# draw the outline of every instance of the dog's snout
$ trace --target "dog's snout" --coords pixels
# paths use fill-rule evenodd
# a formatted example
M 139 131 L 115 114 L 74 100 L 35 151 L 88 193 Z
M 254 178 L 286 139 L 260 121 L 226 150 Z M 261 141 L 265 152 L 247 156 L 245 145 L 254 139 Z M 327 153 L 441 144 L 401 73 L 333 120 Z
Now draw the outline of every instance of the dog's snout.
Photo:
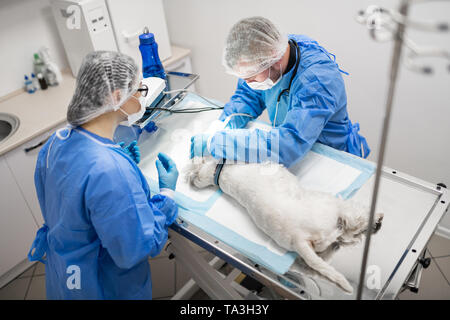
M 378 231 L 378 229 L 379 231 L 382 225 L 382 222 L 384 215 L 385 214 L 381 213 L 377 215 L 377 219 L 375 223 L 374 222 L 373 231 L 374 233 Z
M 374 225 L 373 233 L 374 231 L 374 233 L 380 230 L 380 229 L 382 225 L 382 219 L 379 219 Z
M 376 224 L 375 222 L 374 231 L 375 232 L 377 232 L 381 227 L 381 222 L 377 222 Z

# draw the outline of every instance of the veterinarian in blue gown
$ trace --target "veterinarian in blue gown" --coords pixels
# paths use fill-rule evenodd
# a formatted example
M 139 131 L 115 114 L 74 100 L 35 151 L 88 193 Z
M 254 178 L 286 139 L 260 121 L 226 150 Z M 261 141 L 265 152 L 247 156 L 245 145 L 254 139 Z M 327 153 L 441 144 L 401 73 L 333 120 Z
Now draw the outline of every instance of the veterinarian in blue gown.
M 151 274 L 147 258 L 158 255 L 167 241 L 168 227 L 175 219 L 178 213 L 176 204 L 171 198 L 175 189 L 178 174 L 174 161 L 160 153 L 156 164 L 159 175 L 160 194 L 152 196 L 145 178 L 129 153 L 111 140 L 118 123 L 124 120 L 129 126 L 142 116 L 142 103 L 138 67 L 131 58 L 119 52 L 92 52 L 85 58 L 78 74 L 76 90 L 68 109 L 68 121 L 72 125 L 53 134 L 39 153 L 35 174 L 35 184 L 45 223 L 39 231 L 30 251 L 29 259 L 44 261 L 46 270 L 47 299 L 152 299 Z
M 227 127 L 237 130 L 220 131 L 211 136 L 197 135 L 191 138 L 191 157 L 211 154 L 218 159 L 224 158 L 248 162 L 278 161 L 288 167 L 301 160 L 316 142 L 366 158 L 370 152 L 367 142 L 359 133 L 359 123 L 352 124 L 347 113 L 347 99 L 341 71 L 335 61 L 334 55 L 329 53 L 315 41 L 303 35 L 282 35 L 269 20 L 261 17 L 242 19 L 231 28 L 224 51 L 223 62 L 228 72 L 240 78 L 235 92 L 225 107 L 219 120 L 228 121 Z M 266 108 L 273 127 L 270 131 L 243 129 L 251 119 L 258 118 Z

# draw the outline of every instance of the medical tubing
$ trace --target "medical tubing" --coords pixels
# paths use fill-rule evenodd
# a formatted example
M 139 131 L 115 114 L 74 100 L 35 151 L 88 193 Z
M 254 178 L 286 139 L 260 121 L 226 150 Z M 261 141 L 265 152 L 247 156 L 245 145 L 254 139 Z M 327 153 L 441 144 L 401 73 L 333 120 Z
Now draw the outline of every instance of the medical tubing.
M 179 89 L 175 90 L 167 91 L 162 92 L 165 94 L 169 94 L 179 92 L 188 92 L 193 94 L 201 98 L 207 102 L 216 106 L 217 107 L 209 107 L 195 108 L 175 109 L 175 110 L 167 108 L 157 107 L 148 107 L 147 110 L 152 109 L 150 110 L 155 110 L 166 111 L 172 113 L 197 113 L 207 111 L 217 110 L 221 110 L 225 108 L 224 107 L 219 105 L 200 95 L 194 92 L 190 91 L 186 89 Z
M 219 185 L 219 181 L 220 175 L 224 165 L 225 165 L 226 159 L 225 157 L 223 160 L 218 163 L 215 169 L 214 178 L 214 184 L 220 187 Z
M 186 92 L 191 93 L 195 95 L 209 103 L 216 106 L 221 109 L 223 109 L 223 106 L 221 106 L 208 99 L 197 93 L 189 90 L 187 89 L 175 89 L 177 90 L 165 91 L 163 92 L 166 94 L 168 94 L 178 92 Z
M 286 93 L 290 94 L 290 90 L 293 80 L 297 73 L 298 67 L 300 60 L 301 53 L 299 48 L 297 42 L 291 39 L 288 41 L 293 44 L 295 46 L 296 50 L 296 62 L 294 68 L 294 70 L 291 76 L 288 87 L 280 92 L 277 98 L 277 102 L 276 106 L 274 119 L 273 123 L 272 128 L 275 128 L 276 124 L 278 109 L 279 103 L 282 95 Z
M 148 107 L 147 110 L 150 109 L 155 110 L 166 111 L 172 113 L 198 113 L 208 111 L 219 110 L 223 110 L 225 106 L 221 106 L 202 96 L 195 92 L 184 89 L 175 89 L 177 90 L 164 91 L 163 94 L 169 94 L 179 92 L 188 92 L 193 94 L 199 97 L 207 102 L 216 106 L 217 107 L 211 107 L 191 108 L 177 109 L 175 110 L 167 108 L 157 107 Z M 228 116 L 224 121 L 224 127 L 226 126 L 232 117 L 237 116 L 246 116 L 252 118 L 254 117 L 248 114 L 242 113 L 235 113 Z
M 276 104 L 276 108 L 275 112 L 274 121 L 272 127 L 273 128 L 275 127 L 277 118 L 278 107 L 279 105 L 279 99 Z
M 222 108 L 215 108 L 211 107 L 207 108 L 190 108 L 174 110 L 166 108 L 158 107 L 153 107 L 149 109 L 156 110 L 166 111 L 172 113 L 197 113 L 206 111 L 219 110 L 224 109 Z

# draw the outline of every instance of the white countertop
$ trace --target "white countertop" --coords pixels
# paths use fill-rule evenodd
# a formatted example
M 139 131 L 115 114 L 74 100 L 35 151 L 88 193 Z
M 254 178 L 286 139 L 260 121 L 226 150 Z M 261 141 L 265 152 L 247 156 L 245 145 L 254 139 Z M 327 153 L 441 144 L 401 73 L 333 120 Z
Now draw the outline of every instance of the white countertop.
M 0 112 L 7 113 L 17 116 L 20 120 L 20 124 L 16 132 L 10 137 L 0 143 L 0 155 L 1 155 L 44 133 L 66 121 L 67 108 L 69 104 L 75 89 L 76 80 L 69 70 L 63 73 L 63 82 L 59 85 L 55 87 L 50 87 L 46 90 L 38 90 L 33 94 L 29 94 L 24 91 L 17 94 L 11 94 L 4 98 L 0 99 Z M 189 55 L 191 50 L 172 46 L 172 56 L 168 59 L 162 62 L 165 67 Z

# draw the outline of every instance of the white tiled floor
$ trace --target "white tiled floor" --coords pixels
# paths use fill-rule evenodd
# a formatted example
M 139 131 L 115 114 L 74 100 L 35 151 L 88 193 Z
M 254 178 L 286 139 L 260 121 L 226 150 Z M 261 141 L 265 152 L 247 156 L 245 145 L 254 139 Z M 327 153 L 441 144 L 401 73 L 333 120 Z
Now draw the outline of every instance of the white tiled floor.
M 434 235 L 431 239 L 428 245 L 428 255 L 433 257 L 429 268 L 423 271 L 419 291 L 417 294 L 409 291 L 402 292 L 397 298 L 401 300 L 416 299 L 443 299 L 450 300 L 450 240 Z M 174 259 L 170 260 L 164 250 L 159 256 L 149 260 L 152 270 L 153 292 L 154 299 L 168 299 L 188 281 L 190 277 Z M 25 299 L 28 300 L 45 299 L 45 269 L 43 264 L 39 262 L 27 270 L 14 280 L 4 287 L 0 289 L 0 300 L 9 300 L 14 299 L 21 300 Z M 192 299 L 203 299 L 208 298 L 200 291 Z M 203 252 L 204 257 L 211 258 L 211 253 Z M 201 248 L 197 247 L 200 252 Z

